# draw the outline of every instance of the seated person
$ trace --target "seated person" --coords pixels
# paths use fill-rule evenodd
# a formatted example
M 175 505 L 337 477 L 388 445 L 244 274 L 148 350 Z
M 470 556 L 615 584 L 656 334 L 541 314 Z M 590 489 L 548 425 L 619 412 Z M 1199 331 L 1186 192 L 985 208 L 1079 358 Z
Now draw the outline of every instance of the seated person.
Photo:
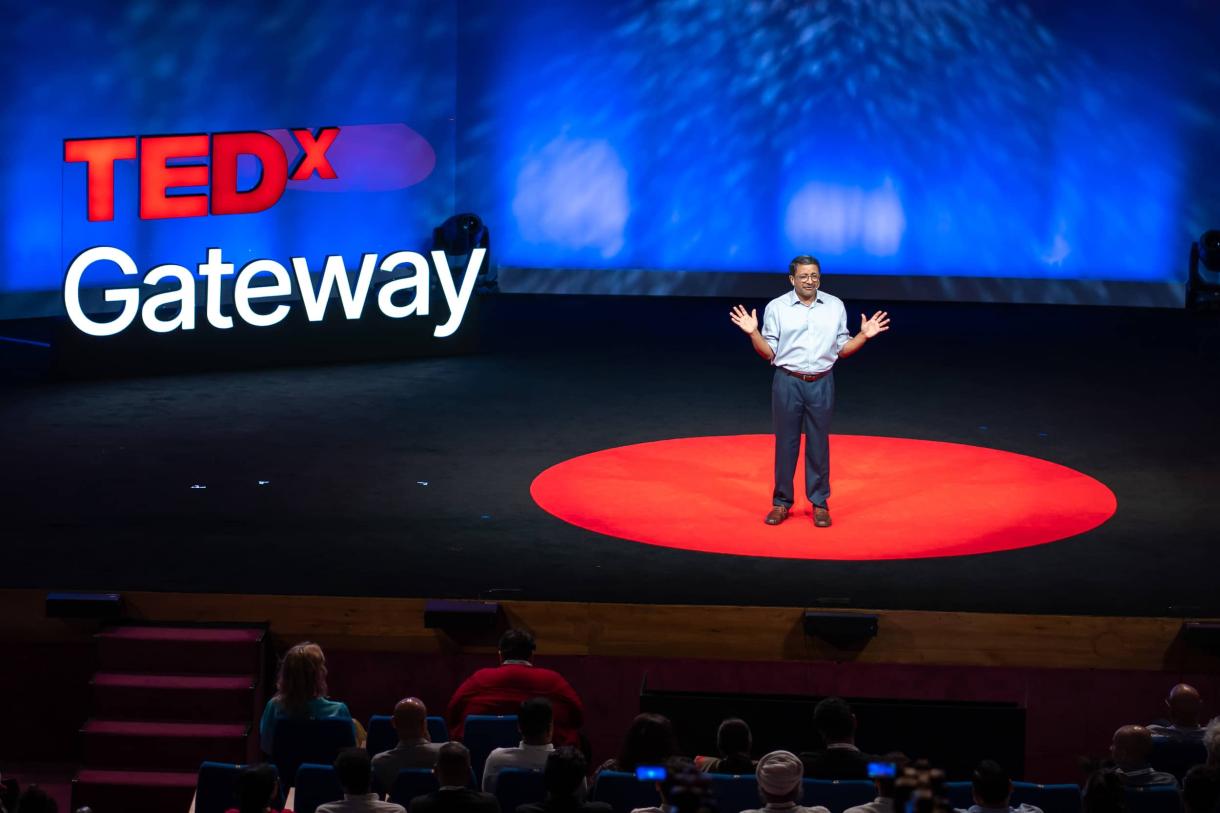
M 278 775 L 272 766 L 266 763 L 247 766 L 239 775 L 236 787 L 238 807 L 230 809 L 227 813 L 279 813 L 275 806 L 279 798 L 279 788 Z
M 398 743 L 395 747 L 373 756 L 372 765 L 379 787 L 387 792 L 393 785 L 400 770 L 411 768 L 434 768 L 440 744 L 430 742 L 427 726 L 427 708 L 419 698 L 407 697 L 397 702 L 393 711 L 392 724 L 398 734 Z
M 642 713 L 635 717 L 624 739 L 623 745 L 618 756 L 607 761 L 598 768 L 599 772 L 603 770 L 634 772 L 639 765 L 663 765 L 669 758 L 678 754 L 676 735 L 668 718 L 658 714 Z
M 855 744 L 857 720 L 848 703 L 837 697 L 828 697 L 819 702 L 815 708 L 813 718 L 814 726 L 825 745 L 822 751 L 801 753 L 805 776 L 818 779 L 844 780 L 851 779 L 868 779 L 868 764 L 876 758 L 862 752 Z
M 1117 770 L 1112 767 L 1102 767 L 1094 770 L 1089 774 L 1082 789 L 1082 813 L 1126 813 L 1125 789 Z
M 485 792 L 494 793 L 498 774 L 504 768 L 516 768 L 541 771 L 546 765 L 549 754 L 555 749 L 552 743 L 553 731 L 553 715 L 551 703 L 545 698 L 539 697 L 523 701 L 518 711 L 518 727 L 522 739 L 517 747 L 502 747 L 492 750 L 486 761 L 482 781 L 482 788 Z
M 898 752 L 892 752 L 875 761 L 894 764 L 895 769 L 894 776 L 888 777 L 876 776 L 873 780 L 877 795 L 873 801 L 847 809 L 843 813 L 894 813 L 895 783 L 897 778 L 909 762 L 905 754 Z
M 601 802 L 587 802 L 583 800 L 588 763 L 580 751 L 572 747 L 564 746 L 549 752 L 544 770 L 544 781 L 546 796 L 543 802 L 538 804 L 525 804 L 518 806 L 516 813 L 612 813 L 611 805 Z
M 785 813 L 829 813 L 828 809 L 822 806 L 805 807 L 800 805 L 803 794 L 803 764 L 800 758 L 789 752 L 780 750 L 771 752 L 763 756 L 757 764 L 756 773 L 760 797 L 764 804 L 763 808 L 741 812 L 745 813 L 777 813 L 781 810 Z
M 1171 690 L 1165 702 L 1169 718 L 1147 726 L 1152 736 L 1201 743 L 1203 739 L 1204 727 L 1202 717 L 1202 701 L 1198 689 L 1188 684 L 1177 684 Z
M 1040 809 L 1031 805 L 1023 804 L 1018 808 L 1011 808 L 1010 803 L 1013 785 L 1007 772 L 994 760 L 984 760 L 975 768 L 972 778 L 972 792 L 974 804 L 968 809 L 968 813 L 1043 813 Z
M 327 672 L 325 658 L 320 647 L 312 642 L 303 642 L 289 649 L 281 662 L 276 684 L 277 692 L 267 703 L 260 722 L 260 744 L 264 753 L 271 754 L 275 728 L 278 720 L 291 717 L 304 717 L 310 719 L 352 719 L 346 704 L 327 699 Z M 352 722 L 357 744 L 361 742 L 363 732 Z
M 1204 765 L 1193 766 L 1185 775 L 1182 784 L 1182 796 L 1184 813 L 1214 813 L 1220 802 L 1220 771 Z
M 1147 728 L 1137 725 L 1126 725 L 1119 728 L 1114 734 L 1111 747 L 1111 755 L 1120 777 L 1127 787 L 1142 787 L 1154 785 L 1170 785 L 1177 786 L 1177 780 L 1172 774 L 1154 770 L 1148 761 L 1153 745 L 1152 735 Z
M 343 800 L 318 805 L 315 813 L 407 813 L 401 805 L 380 800 L 378 794 L 370 790 L 372 779 L 372 769 L 370 757 L 364 748 L 355 747 L 342 750 L 334 762 L 335 773 L 344 792 Z
M 675 783 L 675 779 L 685 773 L 697 771 L 692 761 L 682 756 L 672 756 L 662 762 L 655 763 L 649 762 L 640 762 L 641 766 L 662 764 L 666 772 L 666 779 L 655 781 L 655 788 L 659 798 L 659 805 L 633 809 L 630 813 L 666 813 L 673 810 L 671 798 Z
M 580 745 L 579 730 L 583 723 L 583 705 L 579 697 L 566 680 L 554 670 L 534 666 L 531 661 L 535 647 L 534 637 L 523 629 L 510 629 L 500 638 L 499 649 L 500 666 L 478 670 L 460 685 L 450 700 L 446 715 L 453 740 L 462 740 L 465 717 L 476 714 L 515 714 L 521 702 L 532 697 L 546 697 L 553 705 L 555 739 L 558 744 Z
M 500 813 L 500 807 L 496 796 L 467 787 L 470 778 L 471 768 L 470 754 L 465 746 L 457 742 L 447 742 L 440 747 L 434 771 L 440 786 L 438 790 L 412 799 L 408 806 L 410 813 Z
M 719 754 L 718 758 L 696 757 L 695 764 L 701 770 L 708 773 L 729 774 L 753 774 L 757 764 L 751 757 L 752 737 L 751 730 L 746 722 L 738 718 L 730 718 L 721 722 L 717 732 L 717 749 Z

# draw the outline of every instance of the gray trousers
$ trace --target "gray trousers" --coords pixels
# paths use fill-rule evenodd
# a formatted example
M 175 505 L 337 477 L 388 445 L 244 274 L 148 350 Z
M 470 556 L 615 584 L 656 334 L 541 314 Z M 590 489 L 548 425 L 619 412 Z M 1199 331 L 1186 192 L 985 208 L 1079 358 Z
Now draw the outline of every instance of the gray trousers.
M 775 438 L 775 466 L 773 504 L 791 508 L 794 501 L 794 477 L 802 433 L 805 438 L 805 461 L 806 493 L 813 506 L 826 506 L 830 493 L 829 433 L 835 394 L 833 373 L 811 382 L 806 382 L 777 369 L 772 383 L 772 413 Z

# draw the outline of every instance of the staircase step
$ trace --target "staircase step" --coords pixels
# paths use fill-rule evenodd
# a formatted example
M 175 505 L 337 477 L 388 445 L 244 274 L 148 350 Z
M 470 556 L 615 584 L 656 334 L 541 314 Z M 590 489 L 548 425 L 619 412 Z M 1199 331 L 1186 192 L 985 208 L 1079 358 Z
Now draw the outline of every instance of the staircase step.
M 72 782 L 72 811 L 86 805 L 98 813 L 171 813 L 188 810 L 195 790 L 197 771 L 184 772 L 137 771 L 82 769 Z
M 128 673 L 236 675 L 234 674 L 260 674 L 261 643 L 266 633 L 265 629 L 256 627 L 148 626 L 118 626 L 98 632 L 95 637 L 99 646 L 99 663 L 102 671 Z
M 182 675 L 100 672 L 93 677 L 94 715 L 107 719 L 166 721 L 205 721 L 250 719 L 255 710 L 253 697 L 256 681 L 253 675 Z
M 245 761 L 250 725 L 239 723 L 158 722 L 100 719 L 89 719 L 81 729 L 84 742 L 84 764 L 91 768 L 118 769 L 134 767 L 167 771 L 196 769 L 205 760 L 238 763 Z

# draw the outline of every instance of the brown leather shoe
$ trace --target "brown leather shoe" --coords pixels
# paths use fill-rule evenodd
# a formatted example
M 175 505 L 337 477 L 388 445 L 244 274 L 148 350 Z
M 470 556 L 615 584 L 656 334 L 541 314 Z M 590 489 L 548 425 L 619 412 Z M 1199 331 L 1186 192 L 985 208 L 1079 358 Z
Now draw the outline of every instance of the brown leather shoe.
M 789 509 L 782 505 L 775 505 L 765 518 L 765 523 L 769 525 L 777 525 L 781 523 L 787 518 Z
M 832 523 L 828 508 L 815 506 L 813 514 L 815 526 L 821 528 L 830 527 Z

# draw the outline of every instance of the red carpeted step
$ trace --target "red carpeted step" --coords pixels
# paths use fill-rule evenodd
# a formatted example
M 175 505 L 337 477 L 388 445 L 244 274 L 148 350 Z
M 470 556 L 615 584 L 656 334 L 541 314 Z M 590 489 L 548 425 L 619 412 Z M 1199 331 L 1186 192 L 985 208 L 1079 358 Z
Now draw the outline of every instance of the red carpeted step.
M 195 770 L 205 760 L 235 763 L 244 762 L 249 726 L 241 723 L 155 722 L 91 719 L 81 729 L 84 742 L 84 764 L 92 768 L 114 769 L 136 767 L 155 770 Z
M 189 809 L 195 788 L 198 772 L 121 771 L 115 770 L 83 769 L 73 781 L 71 810 L 87 805 L 96 813 L 184 813 Z
M 99 672 L 92 679 L 94 701 L 93 712 L 97 717 L 109 719 L 180 721 L 233 721 L 250 719 L 253 712 L 254 677 L 249 675 L 175 675 Z
M 225 628 L 184 626 L 119 626 L 97 633 L 100 670 L 110 672 L 172 674 L 259 674 L 261 642 L 266 633 L 263 628 L 240 627 Z

